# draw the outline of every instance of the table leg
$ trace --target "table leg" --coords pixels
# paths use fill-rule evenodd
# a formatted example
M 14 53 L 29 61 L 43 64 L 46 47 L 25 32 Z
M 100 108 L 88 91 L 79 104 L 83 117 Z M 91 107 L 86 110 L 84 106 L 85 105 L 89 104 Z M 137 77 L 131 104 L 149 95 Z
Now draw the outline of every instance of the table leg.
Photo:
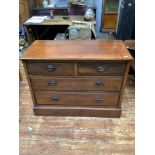
M 24 26 L 25 31 L 27 36 L 28 44 L 30 46 L 34 40 L 33 39 L 31 35 L 32 34 L 30 34 L 28 29 L 30 29 L 26 26 Z

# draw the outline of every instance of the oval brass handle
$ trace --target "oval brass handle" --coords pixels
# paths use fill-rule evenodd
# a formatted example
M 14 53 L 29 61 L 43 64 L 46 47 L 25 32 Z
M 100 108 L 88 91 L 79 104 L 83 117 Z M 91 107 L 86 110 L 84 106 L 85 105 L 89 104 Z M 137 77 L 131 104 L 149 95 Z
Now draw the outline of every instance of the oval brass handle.
M 55 80 L 51 80 L 47 83 L 51 86 L 53 86 L 57 85 L 57 81 Z
M 96 102 L 98 103 L 100 103 L 104 100 L 100 97 L 96 97 Z
M 48 65 L 47 68 L 48 71 L 54 71 L 56 68 L 56 66 L 52 65 Z
M 97 71 L 101 72 L 105 71 L 105 66 L 101 65 L 96 67 Z
M 54 96 L 53 95 L 52 100 L 57 101 L 59 100 L 59 97 L 58 96 Z
M 96 86 L 104 86 L 104 82 L 102 81 L 96 81 Z

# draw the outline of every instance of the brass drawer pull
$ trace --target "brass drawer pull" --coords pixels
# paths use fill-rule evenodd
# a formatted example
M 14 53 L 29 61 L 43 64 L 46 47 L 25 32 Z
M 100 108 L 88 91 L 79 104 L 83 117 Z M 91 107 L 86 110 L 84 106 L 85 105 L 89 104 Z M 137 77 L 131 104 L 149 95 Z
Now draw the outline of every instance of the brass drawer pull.
M 57 81 L 55 80 L 51 80 L 47 83 L 51 86 L 56 86 L 57 85 Z
M 57 101 L 59 101 L 59 97 L 58 96 L 54 96 L 53 95 L 52 100 Z
M 48 65 L 47 68 L 47 70 L 52 72 L 53 71 L 56 69 L 56 66 L 52 65 Z
M 96 102 L 98 103 L 100 103 L 104 100 L 100 97 L 96 97 Z
M 105 70 L 105 66 L 101 65 L 99 66 L 96 67 L 96 68 L 98 72 L 104 72 Z
M 104 82 L 100 81 L 96 81 L 95 85 L 96 83 L 96 86 L 104 86 Z

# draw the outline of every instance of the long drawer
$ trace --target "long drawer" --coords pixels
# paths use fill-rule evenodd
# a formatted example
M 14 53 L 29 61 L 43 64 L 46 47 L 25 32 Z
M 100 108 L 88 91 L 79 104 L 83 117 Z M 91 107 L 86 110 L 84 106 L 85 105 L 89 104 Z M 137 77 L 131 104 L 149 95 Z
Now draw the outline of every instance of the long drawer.
M 82 63 L 78 63 L 77 72 L 78 75 L 85 76 L 99 76 L 106 75 L 111 76 L 109 75 L 116 76 L 120 76 L 124 75 L 126 63 L 122 62 L 82 62 L 84 63 L 80 62 Z
M 29 62 L 27 63 L 28 73 L 31 75 L 45 75 L 60 76 L 74 76 L 75 74 L 74 67 L 74 63 L 59 63 L 43 62 Z
M 48 76 L 41 77 L 37 76 L 31 76 L 30 78 L 32 83 L 33 89 L 38 91 L 58 90 L 84 90 L 105 91 L 120 91 L 121 89 L 123 77 L 98 77 L 100 78 L 95 77 L 89 78 L 91 77 L 75 78 L 63 78 Z
M 119 93 L 117 92 L 113 93 L 97 92 L 90 93 L 86 92 L 62 92 L 38 91 L 39 92 L 35 92 L 35 97 L 37 101 L 37 104 L 44 105 L 58 105 L 75 106 L 84 106 L 88 105 L 103 106 L 117 106 L 119 97 Z

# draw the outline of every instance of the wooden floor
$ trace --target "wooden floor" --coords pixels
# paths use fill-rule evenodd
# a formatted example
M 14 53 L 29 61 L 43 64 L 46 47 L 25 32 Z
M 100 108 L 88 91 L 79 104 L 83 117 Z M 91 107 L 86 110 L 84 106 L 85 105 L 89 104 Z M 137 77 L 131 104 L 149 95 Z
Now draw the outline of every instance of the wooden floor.
M 135 129 L 134 114 L 135 107 L 134 90 L 134 86 L 133 82 L 129 79 L 125 92 L 123 100 L 123 110 L 122 115 L 120 119 L 97 118 L 83 117 L 48 117 L 34 116 L 32 109 L 32 102 L 27 82 L 24 73 L 23 68 L 22 68 L 23 81 L 20 82 L 20 130 L 20 145 L 19 147 L 20 151 L 20 155 L 134 155 L 135 150 L 134 127 Z

